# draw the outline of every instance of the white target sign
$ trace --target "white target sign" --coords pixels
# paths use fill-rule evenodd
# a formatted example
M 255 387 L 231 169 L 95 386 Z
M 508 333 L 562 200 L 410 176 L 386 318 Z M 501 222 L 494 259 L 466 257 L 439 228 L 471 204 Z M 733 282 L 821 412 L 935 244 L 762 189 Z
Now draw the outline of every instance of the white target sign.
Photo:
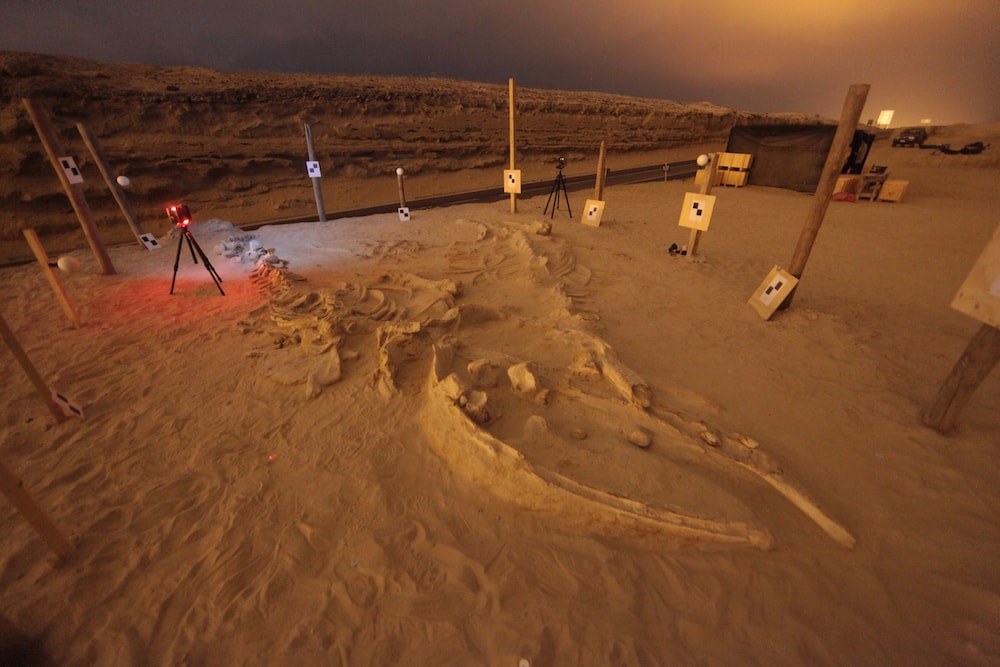
M 600 226 L 603 213 L 605 206 L 605 202 L 600 200 L 595 200 L 587 199 L 585 205 L 581 222 L 595 227 Z
M 75 162 L 74 158 L 70 156 L 59 157 L 58 160 L 70 184 L 74 184 L 83 183 L 84 180 L 80 171 Z
M 678 225 L 703 231 L 708 230 L 714 208 L 715 196 L 690 192 L 685 194 Z
M 521 171 L 516 169 L 512 170 L 504 170 L 504 192 L 517 194 L 521 193 Z
M 748 301 L 763 319 L 769 319 L 781 304 L 791 293 L 798 281 L 796 277 L 775 265 Z

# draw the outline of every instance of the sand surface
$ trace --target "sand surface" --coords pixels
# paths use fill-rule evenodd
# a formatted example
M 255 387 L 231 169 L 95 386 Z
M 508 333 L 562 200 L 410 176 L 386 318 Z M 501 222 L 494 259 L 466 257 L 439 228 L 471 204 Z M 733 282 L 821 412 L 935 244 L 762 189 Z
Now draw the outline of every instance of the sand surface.
M 178 240 L 168 223 L 155 228 L 163 249 L 149 252 L 127 238 L 109 247 L 117 274 L 102 275 L 80 232 L 58 225 L 41 238 L 52 255 L 79 259 L 80 270 L 58 274 L 84 325 L 77 329 L 62 311 L 37 263 L 0 268 L 2 314 L 44 380 L 84 408 L 85 419 L 55 420 L 11 353 L 0 353 L 4 405 L 0 457 L 75 547 L 62 563 L 11 504 L 0 501 L 0 610 L 56 665 L 1000 665 L 1000 569 L 999 374 L 986 378 L 948 436 L 924 427 L 919 418 L 981 324 L 948 305 L 997 225 L 997 154 L 948 157 L 878 140 L 870 159 L 911 184 L 901 202 L 832 202 L 791 308 L 763 322 L 746 301 L 773 265 L 788 265 L 813 197 L 772 187 L 715 188 L 716 208 L 697 263 L 666 251 L 689 238 L 676 221 L 691 180 L 608 187 L 602 226 L 579 223 L 587 191 L 571 193 L 572 213 L 543 214 L 546 197 L 523 198 L 513 214 L 507 202 L 414 210 L 408 223 L 393 214 L 240 229 L 257 218 L 201 173 L 193 234 L 222 279 L 225 297 L 182 245 L 174 295 L 169 293 Z M 326 186 L 372 204 L 394 200 L 394 178 L 340 174 Z M 425 175 L 427 183 L 457 191 L 473 180 L 499 182 L 501 163 Z M 954 147 L 978 139 L 996 144 L 997 126 L 942 128 Z M 635 155 L 689 159 L 720 144 L 708 136 L 698 143 Z M 6 228 L 8 259 L 30 256 L 18 233 L 28 219 Z M 555 173 L 539 156 L 539 177 Z M 584 171 L 589 154 L 570 165 Z

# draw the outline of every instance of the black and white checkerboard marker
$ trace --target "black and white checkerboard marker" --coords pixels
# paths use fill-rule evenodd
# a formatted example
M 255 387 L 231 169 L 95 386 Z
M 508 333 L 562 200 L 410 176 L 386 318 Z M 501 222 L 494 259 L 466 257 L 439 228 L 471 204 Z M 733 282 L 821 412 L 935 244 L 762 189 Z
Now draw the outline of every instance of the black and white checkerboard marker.
M 58 158 L 60 164 L 70 184 L 83 183 L 84 180 L 80 171 L 75 162 L 75 158 L 68 156 Z
M 83 408 L 71 399 L 51 387 L 49 387 L 52 399 L 63 411 L 66 416 L 75 416 L 82 419 L 84 418 Z
M 763 319 L 769 319 L 781 304 L 790 294 L 798 281 L 796 277 L 775 265 L 748 301 Z
M 140 240 L 148 250 L 153 250 L 160 249 L 162 246 L 156 238 L 152 234 L 146 233 L 141 235 L 140 236 Z

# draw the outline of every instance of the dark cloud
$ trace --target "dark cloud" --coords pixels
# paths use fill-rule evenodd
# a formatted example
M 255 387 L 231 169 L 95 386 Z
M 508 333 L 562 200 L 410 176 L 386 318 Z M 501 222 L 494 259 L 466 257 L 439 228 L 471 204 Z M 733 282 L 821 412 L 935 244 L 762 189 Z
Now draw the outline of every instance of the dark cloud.
M 928 117 L 937 122 L 980 122 L 1000 119 L 1000 106 L 995 83 L 1000 73 L 999 0 L 840 0 L 821 3 L 798 0 L 718 0 L 708 3 L 637 0 L 570 0 L 483 2 L 476 0 L 366 0 L 245 1 L 239 4 L 214 1 L 65 2 L 60 0 L 5 0 L 0 7 L 0 49 L 59 53 L 106 61 L 123 61 L 296 72 L 431 75 L 496 82 L 515 76 L 520 86 L 601 91 L 684 101 L 703 101 L 757 111 L 794 111 L 837 118 L 847 86 L 855 82 L 872 84 L 865 115 L 872 117 L 882 108 L 895 108 L 897 124 L 911 124 Z

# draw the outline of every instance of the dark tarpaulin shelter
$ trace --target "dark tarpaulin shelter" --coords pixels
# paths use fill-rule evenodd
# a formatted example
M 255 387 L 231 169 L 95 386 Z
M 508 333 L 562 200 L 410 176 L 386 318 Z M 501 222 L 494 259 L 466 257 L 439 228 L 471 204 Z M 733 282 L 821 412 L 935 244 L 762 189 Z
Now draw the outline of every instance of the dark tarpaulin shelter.
M 837 127 L 833 125 L 819 125 L 811 126 L 787 124 L 734 126 L 731 130 L 726 152 L 752 154 L 753 158 L 747 183 L 753 185 L 780 187 L 808 193 L 814 192 L 819 182 Z M 860 173 L 874 136 L 857 130 L 852 145 L 852 150 L 844 168 L 844 173 Z

